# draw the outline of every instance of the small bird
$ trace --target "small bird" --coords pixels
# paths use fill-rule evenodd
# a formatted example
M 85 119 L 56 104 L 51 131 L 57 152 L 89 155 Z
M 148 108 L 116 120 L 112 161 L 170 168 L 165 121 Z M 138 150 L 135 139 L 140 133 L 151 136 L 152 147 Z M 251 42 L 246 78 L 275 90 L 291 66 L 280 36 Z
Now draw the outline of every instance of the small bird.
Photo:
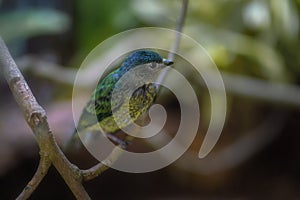
M 91 132 L 100 131 L 99 124 L 106 136 L 123 147 L 127 145 L 126 141 L 121 140 L 115 136 L 116 132 L 134 122 L 149 109 L 155 100 L 158 93 L 158 88 L 154 81 L 157 76 L 153 76 L 152 81 L 147 82 L 135 90 L 127 103 L 124 98 L 127 91 L 126 87 L 123 86 L 112 100 L 112 94 L 115 88 L 121 86 L 116 83 L 121 79 L 121 77 L 127 73 L 135 73 L 134 70 L 137 66 L 142 66 L 143 70 L 135 74 L 130 76 L 131 78 L 127 80 L 128 84 L 124 83 L 130 87 L 130 83 L 135 81 L 131 79 L 142 79 L 147 76 L 148 78 L 150 73 L 156 73 L 164 67 L 174 64 L 173 62 L 167 59 L 162 58 L 158 53 L 150 50 L 139 50 L 130 54 L 121 65 L 121 66 L 106 76 L 103 80 L 99 82 L 91 96 L 90 100 L 84 108 L 79 119 L 78 125 L 73 134 L 71 141 L 68 145 L 75 145 L 79 138 L 78 136 L 78 132 L 84 133 Z M 126 119 L 122 114 L 125 110 L 129 110 L 130 120 Z M 113 113 L 118 113 L 118 126 L 115 120 Z

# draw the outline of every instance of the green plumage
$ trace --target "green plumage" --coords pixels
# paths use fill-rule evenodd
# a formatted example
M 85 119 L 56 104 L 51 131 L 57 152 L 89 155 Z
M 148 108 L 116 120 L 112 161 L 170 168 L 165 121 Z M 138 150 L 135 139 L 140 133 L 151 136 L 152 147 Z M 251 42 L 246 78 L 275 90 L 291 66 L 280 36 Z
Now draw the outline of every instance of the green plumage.
M 112 94 L 117 84 L 117 83 L 124 74 L 133 68 L 139 65 L 143 65 L 152 69 L 172 64 L 172 62 L 164 59 L 158 54 L 152 51 L 146 50 L 141 50 L 131 54 L 124 62 L 121 67 L 115 70 L 108 75 L 101 81 L 98 84 L 92 95 L 90 100 L 82 111 L 77 127 L 73 135 L 73 140 L 78 138 L 77 131 L 85 133 L 90 132 L 99 131 L 99 125 L 105 133 L 113 134 L 121 128 L 126 127 L 137 120 L 138 118 L 148 110 L 155 100 L 158 91 L 156 85 L 150 82 L 145 84 L 134 91 L 129 101 L 123 101 L 127 91 L 126 88 L 121 90 L 112 98 Z M 130 119 L 123 117 L 126 110 L 129 110 Z M 116 123 L 112 113 L 114 113 L 119 123 L 120 128 Z M 145 73 L 149 73 L 149 70 L 145 70 Z M 132 79 L 127 81 L 133 81 Z

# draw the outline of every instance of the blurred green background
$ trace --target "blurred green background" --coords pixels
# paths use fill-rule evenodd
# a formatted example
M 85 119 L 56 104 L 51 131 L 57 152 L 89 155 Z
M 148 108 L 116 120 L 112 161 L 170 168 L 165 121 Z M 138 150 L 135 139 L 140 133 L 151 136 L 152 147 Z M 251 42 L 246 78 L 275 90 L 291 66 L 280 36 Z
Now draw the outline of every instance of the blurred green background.
M 299 28 L 300 0 L 190 0 L 183 32 L 204 46 L 222 73 L 228 97 L 226 124 L 220 139 L 212 152 L 205 158 L 199 161 L 197 154 L 210 118 L 210 102 L 208 93 L 201 78 L 195 77 L 192 69 L 175 63 L 175 67 L 183 72 L 193 86 L 199 98 L 201 114 L 201 121 L 198 136 L 187 153 L 181 158 L 170 166 L 158 171 L 144 174 L 130 174 L 113 170 L 109 170 L 99 177 L 85 184 L 87 190 L 93 199 L 105 198 L 144 199 L 300 199 L 300 158 L 299 153 L 300 131 L 300 51 Z M 180 12 L 181 0 L 125 0 L 121 1 L 99 0 L 81 1 L 61 0 L 0 0 L 0 34 L 6 43 L 39 102 L 46 109 L 50 125 L 56 138 L 61 146 L 66 142 L 74 127 L 71 107 L 72 85 L 76 72 L 83 60 L 93 48 L 106 39 L 122 31 L 139 27 L 154 26 L 174 29 Z M 1 74 L 0 85 L 0 183 L 1 188 L 0 199 L 14 199 L 31 178 L 38 164 L 38 147 L 15 102 Z M 30 199 L 73 199 L 73 195 L 53 167 Z M 159 100 L 167 107 L 170 119 L 166 129 L 171 133 L 176 131 L 179 113 L 176 100 L 166 92 Z M 96 162 L 85 150 L 74 155 L 68 155 L 73 162 L 84 168 L 91 166 Z M 144 141 L 137 141 L 132 144 L 133 151 L 148 151 L 152 146 Z

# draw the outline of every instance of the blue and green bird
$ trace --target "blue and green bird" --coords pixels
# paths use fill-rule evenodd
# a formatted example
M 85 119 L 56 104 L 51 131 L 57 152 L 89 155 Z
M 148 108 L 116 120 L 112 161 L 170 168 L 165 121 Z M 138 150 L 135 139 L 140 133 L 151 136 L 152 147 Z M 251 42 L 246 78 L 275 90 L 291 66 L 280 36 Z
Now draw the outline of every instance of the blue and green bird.
M 156 76 L 154 76 L 152 81 L 147 82 L 133 92 L 128 103 L 125 103 L 124 98 L 126 92 L 126 86 L 122 85 L 122 90 L 112 98 L 113 91 L 121 86 L 117 84 L 121 77 L 127 73 L 134 73 L 134 69 L 138 66 L 142 66 L 145 70 L 134 76 L 132 76 L 141 79 L 145 76 L 149 76 L 149 73 L 157 72 L 166 66 L 173 64 L 173 62 L 167 59 L 162 58 L 158 53 L 150 50 L 139 50 L 130 54 L 124 61 L 121 66 L 106 76 L 103 80 L 99 82 L 96 88 L 93 92 L 89 101 L 82 111 L 76 130 L 75 130 L 72 138 L 71 145 L 74 141 L 79 139 L 77 131 L 83 133 L 99 131 L 99 124 L 101 128 L 107 135 L 111 139 L 118 143 L 122 143 L 123 142 L 113 135 L 121 129 L 128 126 L 133 122 L 134 122 L 149 109 L 155 100 L 158 93 L 158 86 L 154 83 Z M 122 114 L 119 115 L 118 126 L 112 113 L 122 113 L 126 108 L 129 109 L 129 113 L 131 120 L 125 119 L 127 118 L 122 119 Z M 131 82 L 135 80 L 127 80 Z

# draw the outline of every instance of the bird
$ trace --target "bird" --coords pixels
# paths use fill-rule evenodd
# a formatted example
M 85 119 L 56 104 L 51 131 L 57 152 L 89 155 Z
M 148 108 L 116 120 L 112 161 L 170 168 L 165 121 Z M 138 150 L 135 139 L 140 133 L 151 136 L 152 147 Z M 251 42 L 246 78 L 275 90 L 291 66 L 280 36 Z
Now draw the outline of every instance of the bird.
M 120 129 L 128 126 L 134 122 L 149 109 L 154 102 L 158 94 L 158 85 L 153 82 L 162 68 L 172 65 L 173 61 L 164 58 L 154 51 L 142 49 L 132 52 L 124 61 L 120 66 L 110 73 L 102 80 L 99 81 L 89 100 L 83 109 L 78 122 L 71 139 L 67 146 L 71 146 L 79 142 L 78 132 L 83 133 L 100 131 L 99 126 L 107 137 L 125 149 L 128 145 L 127 141 L 120 140 L 116 135 L 116 134 Z M 133 79 L 146 80 L 146 82 L 135 90 L 127 103 L 125 99 L 126 92 L 128 92 L 127 87 L 133 87 L 135 80 Z M 129 73 L 129 78 L 119 84 L 117 84 L 126 73 Z M 128 111 L 131 119 L 127 119 L 123 112 L 127 110 Z M 112 100 L 113 90 L 119 91 Z M 137 66 L 141 66 L 142 69 L 135 73 L 134 69 L 137 69 Z M 122 90 L 117 90 L 121 83 L 122 85 Z M 117 113 L 113 117 L 113 113 Z M 115 123 L 117 119 L 119 123 Z M 151 77 L 150 79 L 144 77 Z

